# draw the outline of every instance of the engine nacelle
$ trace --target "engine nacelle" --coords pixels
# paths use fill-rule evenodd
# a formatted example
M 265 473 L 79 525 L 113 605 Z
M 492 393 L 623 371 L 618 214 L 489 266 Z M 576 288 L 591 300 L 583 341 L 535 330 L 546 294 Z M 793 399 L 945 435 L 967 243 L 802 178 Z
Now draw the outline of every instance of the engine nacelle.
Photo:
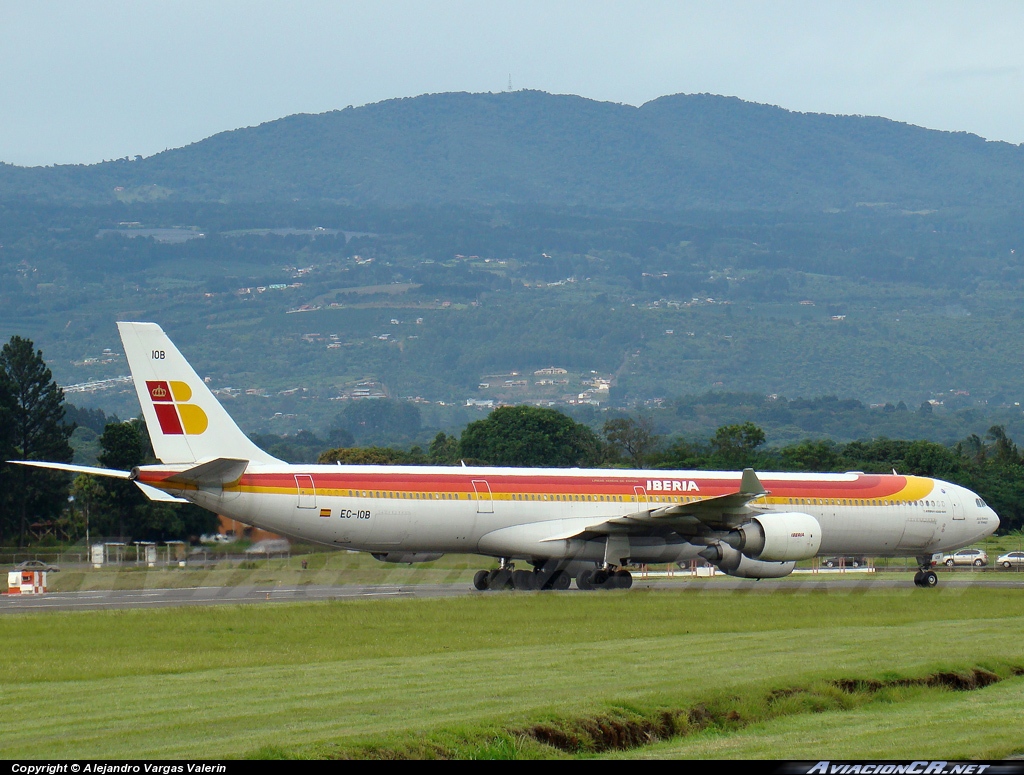
M 708 547 L 699 554 L 703 557 L 714 564 L 727 575 L 744 578 L 779 578 L 789 575 L 795 568 L 795 561 L 781 562 L 770 562 L 751 558 L 745 555 L 737 549 L 725 543 L 718 543 Z
M 817 519 L 810 515 L 798 512 L 760 514 L 733 531 L 723 539 L 726 544 L 752 559 L 775 562 L 785 562 L 808 559 L 817 555 L 821 542 L 821 529 Z
M 419 563 L 435 561 L 443 557 L 443 553 L 416 552 L 387 552 L 383 553 L 373 553 L 372 555 L 376 560 L 389 563 Z

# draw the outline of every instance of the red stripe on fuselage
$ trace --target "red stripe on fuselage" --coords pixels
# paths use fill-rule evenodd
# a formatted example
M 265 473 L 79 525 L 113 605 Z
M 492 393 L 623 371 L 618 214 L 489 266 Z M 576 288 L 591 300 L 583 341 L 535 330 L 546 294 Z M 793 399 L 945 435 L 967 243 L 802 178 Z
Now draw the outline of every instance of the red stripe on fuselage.
M 659 491 L 647 486 L 654 478 L 552 476 L 532 474 L 520 476 L 485 472 L 445 475 L 400 472 L 379 474 L 331 472 L 320 473 L 307 470 L 317 490 L 389 491 L 406 492 L 450 492 L 471 493 L 485 488 L 482 482 L 494 493 L 555 494 L 634 495 L 637 487 L 645 489 L 648 495 L 712 497 L 737 492 L 740 479 L 704 479 L 697 477 L 676 477 L 659 479 L 662 483 L 680 481 L 680 489 L 670 489 L 670 484 Z M 842 498 L 875 499 L 892 497 L 903 490 L 907 482 L 904 476 L 865 475 L 851 481 L 778 480 L 762 479 L 763 485 L 773 498 Z M 243 475 L 240 484 L 243 488 L 294 489 L 294 473 L 256 473 Z M 697 489 L 687 486 L 693 481 Z

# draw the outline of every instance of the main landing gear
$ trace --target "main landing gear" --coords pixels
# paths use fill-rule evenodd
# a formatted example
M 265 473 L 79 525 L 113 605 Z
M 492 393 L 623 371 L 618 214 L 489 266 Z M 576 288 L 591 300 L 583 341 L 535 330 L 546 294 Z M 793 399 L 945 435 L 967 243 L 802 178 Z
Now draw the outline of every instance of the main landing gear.
M 632 576 L 630 572 L 624 569 L 613 570 L 600 568 L 593 571 L 585 570 L 581 571 L 576 578 L 577 586 L 580 590 L 590 591 L 596 589 L 629 589 L 632 585 Z
M 509 589 L 524 590 L 565 590 L 569 588 L 572 580 L 568 573 L 561 569 L 545 570 L 541 565 L 532 570 L 515 570 L 513 564 L 502 557 L 499 568 L 491 570 L 479 570 L 474 577 L 474 587 L 480 591 Z
M 572 578 L 566 570 L 557 568 L 546 568 L 541 563 L 532 570 L 515 570 L 514 565 L 505 558 L 501 558 L 498 569 L 476 571 L 473 583 L 475 588 L 480 591 L 513 589 L 526 591 L 565 590 L 569 589 Z M 584 569 L 576 577 L 576 585 L 578 589 L 588 591 L 598 589 L 629 589 L 632 585 L 632 575 L 626 569 L 599 568 L 595 570 Z
M 936 586 L 938 581 L 937 575 L 931 568 L 931 556 L 917 557 L 920 568 L 915 575 L 914 580 L 915 585 L 924 588 L 932 588 Z

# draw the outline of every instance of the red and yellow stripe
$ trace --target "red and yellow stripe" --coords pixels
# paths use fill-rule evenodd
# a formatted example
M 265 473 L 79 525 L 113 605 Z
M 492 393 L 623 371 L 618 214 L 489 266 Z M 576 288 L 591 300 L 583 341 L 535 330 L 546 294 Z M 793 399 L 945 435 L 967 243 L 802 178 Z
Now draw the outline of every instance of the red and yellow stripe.
M 480 499 L 499 500 L 621 502 L 649 502 L 684 503 L 738 492 L 739 477 L 704 477 L 697 471 L 688 476 L 672 475 L 662 479 L 627 476 L 528 474 L 523 475 L 482 471 L 456 474 L 420 473 L 408 470 L 381 472 L 327 471 L 297 468 L 295 472 L 247 473 L 224 489 L 248 493 L 293 495 L 297 492 L 296 475 L 311 476 L 316 494 L 327 497 L 474 500 Z M 828 478 L 774 478 L 769 473 L 760 479 L 768 494 L 761 502 L 784 505 L 869 505 L 870 501 L 911 502 L 927 497 L 934 489 L 934 481 L 924 477 L 866 474 Z M 138 481 L 165 489 L 194 489 L 177 484 L 166 484 L 162 481 L 176 472 L 142 471 Z M 683 482 L 681 489 L 672 490 L 670 483 L 659 491 L 649 486 L 654 482 Z

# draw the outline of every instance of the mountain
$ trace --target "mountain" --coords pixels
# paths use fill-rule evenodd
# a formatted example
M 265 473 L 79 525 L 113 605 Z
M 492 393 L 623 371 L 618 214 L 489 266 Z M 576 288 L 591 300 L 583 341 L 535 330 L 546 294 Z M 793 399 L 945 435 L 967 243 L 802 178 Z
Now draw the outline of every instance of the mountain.
M 533 91 L 490 94 L 447 93 L 393 100 L 316 115 L 294 115 L 257 126 L 224 132 L 194 144 L 148 157 L 86 165 L 28 168 L 0 164 L 0 199 L 81 203 L 125 201 L 322 202 L 392 206 L 526 204 L 671 212 L 690 210 L 749 210 L 818 212 L 867 204 L 913 211 L 947 208 L 1006 207 L 1020 202 L 1024 191 L 1024 148 L 967 134 L 936 131 L 876 117 L 809 114 L 708 94 L 665 96 L 638 107 Z

